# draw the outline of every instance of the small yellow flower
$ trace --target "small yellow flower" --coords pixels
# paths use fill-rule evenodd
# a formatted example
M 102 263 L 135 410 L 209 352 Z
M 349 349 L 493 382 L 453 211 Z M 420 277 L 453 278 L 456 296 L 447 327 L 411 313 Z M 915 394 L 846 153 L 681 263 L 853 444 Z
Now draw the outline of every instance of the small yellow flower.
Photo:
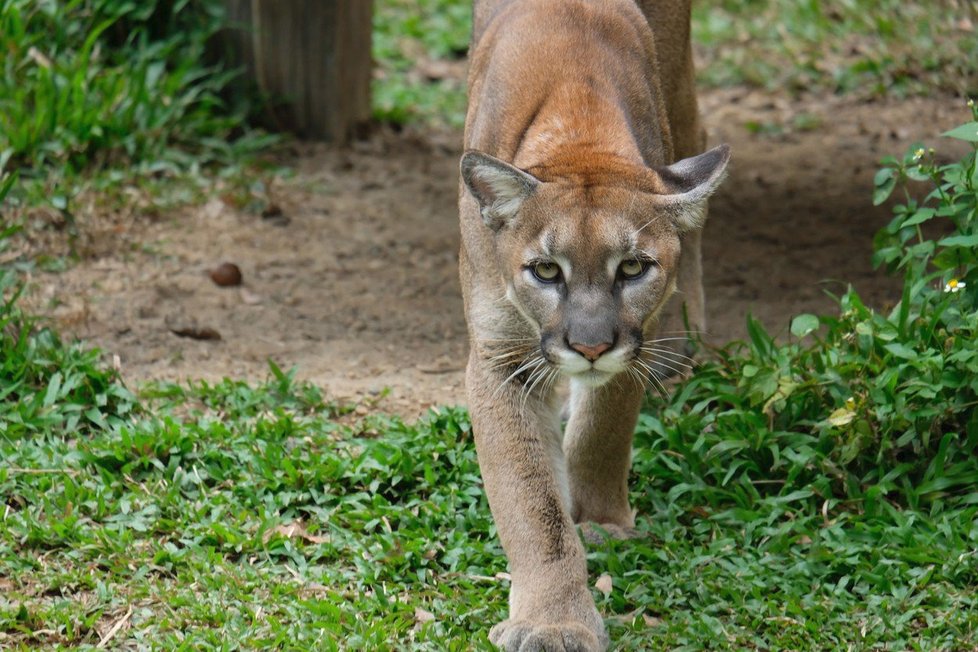
M 975 102 L 974 99 L 969 99 L 967 103 L 967 105 L 969 108 L 973 108 L 975 106 Z
M 919 148 L 913 152 L 913 159 L 916 161 L 921 159 L 924 155 L 925 154 L 925 150 L 923 148 Z
M 945 284 L 944 288 L 944 292 L 956 293 L 962 290 L 966 287 L 966 283 L 952 278 Z

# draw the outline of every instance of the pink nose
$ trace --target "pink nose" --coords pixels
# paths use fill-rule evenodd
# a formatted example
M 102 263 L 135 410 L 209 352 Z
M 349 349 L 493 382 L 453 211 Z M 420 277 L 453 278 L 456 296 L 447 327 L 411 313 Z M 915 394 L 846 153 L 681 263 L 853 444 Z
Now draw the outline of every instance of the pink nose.
M 591 346 L 580 344 L 571 344 L 571 347 L 590 361 L 595 361 L 606 351 L 611 348 L 611 343 L 602 343 L 597 345 Z

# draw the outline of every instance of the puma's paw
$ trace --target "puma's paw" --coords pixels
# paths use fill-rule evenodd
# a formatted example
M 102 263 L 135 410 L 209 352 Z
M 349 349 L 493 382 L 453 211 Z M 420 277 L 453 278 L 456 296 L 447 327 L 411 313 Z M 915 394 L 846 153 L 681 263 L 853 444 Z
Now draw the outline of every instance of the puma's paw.
M 625 527 L 611 523 L 598 523 L 586 522 L 581 524 L 581 531 L 586 542 L 590 544 L 599 544 L 604 543 L 608 538 L 612 539 L 623 540 L 637 538 L 639 535 L 637 530 L 633 527 Z
M 506 652 L 603 652 L 608 648 L 609 640 L 603 626 L 597 633 L 584 624 L 579 622 L 551 623 L 541 623 L 522 620 L 505 620 L 494 626 L 489 633 L 489 638 L 492 643 Z

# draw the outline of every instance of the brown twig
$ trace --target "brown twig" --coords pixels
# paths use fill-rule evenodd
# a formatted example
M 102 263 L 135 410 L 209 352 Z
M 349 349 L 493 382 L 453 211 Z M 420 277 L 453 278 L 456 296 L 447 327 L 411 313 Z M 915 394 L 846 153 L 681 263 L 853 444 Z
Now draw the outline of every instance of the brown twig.
M 132 605 L 129 605 L 126 613 L 121 618 L 116 621 L 105 635 L 99 642 L 96 647 L 100 649 L 105 647 L 111 640 L 121 629 L 126 623 L 132 615 Z

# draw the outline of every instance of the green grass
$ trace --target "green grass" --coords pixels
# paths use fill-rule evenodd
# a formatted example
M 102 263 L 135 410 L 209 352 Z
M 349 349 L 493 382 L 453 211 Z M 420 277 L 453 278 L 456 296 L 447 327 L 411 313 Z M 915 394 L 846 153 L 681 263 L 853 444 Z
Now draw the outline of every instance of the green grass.
M 0 267 L 0 497 L 0 646 L 14 650 L 93 648 L 111 634 L 111 647 L 189 650 L 209 649 L 446 650 L 488 649 L 487 629 L 506 615 L 507 568 L 484 497 L 467 414 L 461 409 L 437 409 L 415 424 L 376 414 L 362 418 L 272 364 L 268 382 L 145 386 L 136 396 L 93 353 L 60 340 L 16 307 L 17 275 Z M 788 343 L 778 343 L 751 321 L 749 342 L 720 351 L 668 397 L 653 399 L 639 421 L 631 482 L 640 538 L 588 548 L 590 577 L 610 576 L 611 592 L 592 591 L 618 649 L 973 650 L 978 637 L 978 275 L 978 166 L 974 151 L 959 162 L 938 166 L 932 153 L 915 148 L 876 175 L 878 202 L 910 179 L 930 179 L 934 190 L 924 198 L 908 197 L 878 237 L 878 261 L 908 275 L 903 301 L 888 315 L 865 308 L 852 291 L 840 300 L 839 316 L 796 316 Z M 932 220 L 946 221 L 950 235 L 929 241 L 918 228 Z M 957 138 L 978 142 L 977 108 L 972 121 L 952 131 Z
M 59 649 L 96 644 L 114 622 L 132 612 L 116 640 L 159 649 L 487 649 L 486 628 L 506 614 L 505 564 L 483 496 L 469 427 L 463 411 L 443 409 L 412 426 L 380 415 L 353 422 L 312 388 L 277 372 L 268 383 L 254 387 L 232 381 L 144 391 L 141 410 L 102 410 L 106 424 L 74 429 L 40 425 L 30 433 L 0 428 L 0 492 L 6 498 L 0 528 L 0 640 L 5 649 Z M 882 649 L 963 650 L 978 634 L 975 506 L 932 514 L 888 509 L 869 517 L 854 505 L 832 500 L 826 512 L 809 492 L 767 496 L 746 506 L 704 504 L 671 466 L 677 458 L 656 417 L 646 416 L 640 425 L 633 486 L 643 539 L 590 549 L 591 577 L 608 572 L 615 586 L 608 597 L 594 593 L 619 649 L 834 649 L 850 645 Z M 46 425 L 71 418 L 70 404 L 51 403 Z
M 742 85 L 790 92 L 842 93 L 865 97 L 947 94 L 978 94 L 978 62 L 969 54 L 978 50 L 978 13 L 970 3 L 951 0 L 940 2 L 902 2 L 898 0 L 848 0 L 821 2 L 814 0 L 725 0 L 694 3 L 694 38 L 697 48 L 700 81 L 708 85 Z
M 278 371 L 272 381 L 256 388 L 233 382 L 184 388 L 169 386 L 146 391 L 140 416 L 122 416 L 115 425 L 67 433 L 57 427 L 28 436 L 0 429 L 0 486 L 7 502 L 0 532 L 0 577 L 7 578 L 0 604 L 0 641 L 7 650 L 94 644 L 112 621 L 132 608 L 131 630 L 119 637 L 165 649 L 385 649 L 389 641 L 417 642 L 420 649 L 448 649 L 435 641 L 456 640 L 453 649 L 466 649 L 467 632 L 483 618 L 497 618 L 506 598 L 501 591 L 487 603 L 483 587 L 498 582 L 480 578 L 504 570 L 482 493 L 464 413 L 448 410 L 415 427 L 381 416 L 345 426 L 336 420 L 341 411 L 325 402 L 314 387 L 296 384 Z M 416 608 L 438 615 L 417 631 Z
M 429 79 L 417 69 L 419 62 L 459 62 L 466 57 L 471 27 L 471 2 L 458 0 L 379 0 L 374 7 L 373 53 L 378 67 L 372 88 L 374 115 L 377 119 L 399 124 L 415 121 L 460 127 L 464 119 L 466 97 L 464 79 L 457 77 Z

